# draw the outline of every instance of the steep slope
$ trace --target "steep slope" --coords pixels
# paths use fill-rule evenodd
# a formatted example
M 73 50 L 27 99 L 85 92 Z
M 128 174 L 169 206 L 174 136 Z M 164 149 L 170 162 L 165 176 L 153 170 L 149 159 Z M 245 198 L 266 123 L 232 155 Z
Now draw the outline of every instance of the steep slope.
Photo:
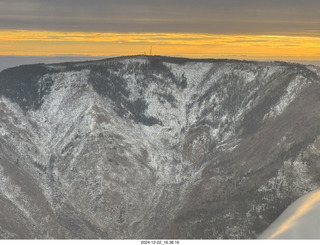
M 316 67 L 282 63 L 264 63 L 224 60 L 192 60 L 175 58 L 136 56 L 90 62 L 24 66 L 6 70 L 0 73 L 0 90 L 1 96 L 0 119 L 0 179 L 0 236 L 4 238 L 254 238 L 268 226 L 292 201 L 317 187 L 319 182 L 318 171 L 320 117 L 319 80 L 320 70 Z

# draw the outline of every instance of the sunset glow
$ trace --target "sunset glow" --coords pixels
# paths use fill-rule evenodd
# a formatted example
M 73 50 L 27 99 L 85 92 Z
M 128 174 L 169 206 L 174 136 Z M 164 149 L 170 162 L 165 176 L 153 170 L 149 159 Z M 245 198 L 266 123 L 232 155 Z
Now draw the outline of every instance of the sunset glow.
M 92 32 L 66 32 L 44 31 L 16 30 L 0 30 L 0 55 L 7 55 L 87 55 L 98 56 L 121 55 L 150 54 L 150 49 L 152 46 L 152 55 L 159 55 L 179 56 L 203 58 L 225 58 L 248 59 L 266 59 L 289 60 L 320 60 L 320 37 L 314 36 L 272 35 L 253 35 L 209 34 L 187 33 L 114 33 Z

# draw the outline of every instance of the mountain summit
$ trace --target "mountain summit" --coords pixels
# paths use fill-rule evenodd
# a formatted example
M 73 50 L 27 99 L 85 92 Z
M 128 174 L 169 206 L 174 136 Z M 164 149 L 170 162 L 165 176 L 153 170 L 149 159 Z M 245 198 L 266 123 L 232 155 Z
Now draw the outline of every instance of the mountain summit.
M 132 239 L 255 238 L 267 228 L 289 204 L 301 196 L 317 188 L 320 182 L 320 67 L 278 62 L 254 62 L 230 60 L 198 60 L 153 56 L 133 56 L 86 62 L 66 63 L 49 65 L 39 64 L 7 69 L 0 74 L 0 238 L 49 238 Z

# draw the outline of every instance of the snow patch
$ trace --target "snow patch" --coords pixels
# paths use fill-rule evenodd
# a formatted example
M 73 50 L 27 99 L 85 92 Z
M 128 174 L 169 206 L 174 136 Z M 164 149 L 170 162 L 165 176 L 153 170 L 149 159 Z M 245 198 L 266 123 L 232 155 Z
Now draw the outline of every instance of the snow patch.
M 269 111 L 269 113 L 264 116 L 264 119 L 271 119 L 276 117 L 283 113 L 286 109 L 295 99 L 298 95 L 307 85 L 307 79 L 301 76 L 298 76 L 289 84 L 284 95 L 280 98 L 279 102 Z

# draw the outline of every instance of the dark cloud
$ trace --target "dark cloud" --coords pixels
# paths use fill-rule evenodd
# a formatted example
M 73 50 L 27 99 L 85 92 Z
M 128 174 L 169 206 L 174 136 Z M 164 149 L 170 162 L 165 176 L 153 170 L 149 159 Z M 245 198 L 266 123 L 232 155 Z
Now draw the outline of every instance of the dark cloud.
M 60 0 L 0 0 L 0 29 L 26 29 L 72 31 L 132 32 L 195 32 L 218 33 L 303 33 L 309 32 L 316 34 L 320 32 L 320 0 L 314 0 L 188 0 Z

